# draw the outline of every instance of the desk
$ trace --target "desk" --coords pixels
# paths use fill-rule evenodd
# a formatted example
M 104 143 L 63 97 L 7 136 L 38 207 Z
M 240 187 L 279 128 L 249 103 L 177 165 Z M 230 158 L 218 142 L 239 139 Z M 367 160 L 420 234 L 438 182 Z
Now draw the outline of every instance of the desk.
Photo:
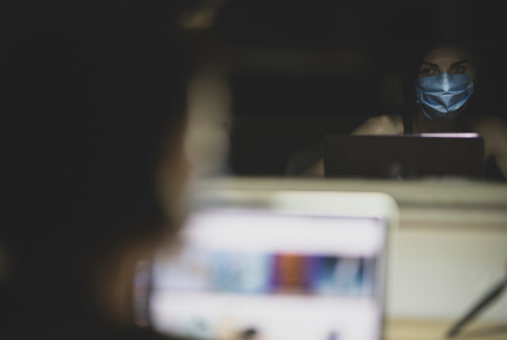
M 261 203 L 263 190 L 303 190 L 363 192 L 383 192 L 393 197 L 398 204 L 400 213 L 399 229 L 391 230 L 389 245 L 386 299 L 386 313 L 388 319 L 429 319 L 454 320 L 461 316 L 504 276 L 507 257 L 507 184 L 476 181 L 468 181 L 463 179 L 396 181 L 339 179 L 262 179 L 237 178 L 227 180 L 227 187 L 258 192 Z M 507 292 L 481 316 L 485 321 L 507 320 Z M 208 187 L 224 187 L 224 182 L 208 182 Z
M 260 182 L 254 179 L 228 179 L 226 187 L 257 192 L 259 202 L 263 202 L 263 191 L 272 190 L 374 192 L 383 192 L 393 197 L 399 206 L 399 229 L 393 228 L 390 233 L 388 258 L 386 298 L 386 325 L 385 340 L 420 340 L 445 339 L 446 333 L 455 321 L 470 309 L 487 292 L 504 277 L 507 257 L 507 184 L 454 179 L 448 180 L 391 181 L 336 179 L 264 179 Z M 457 340 L 464 339 L 507 340 L 507 291 L 497 301 L 486 309 L 478 320 L 467 326 Z M 224 182 L 207 183 L 209 188 L 224 187 Z
M 445 339 L 445 334 L 453 324 L 453 321 L 431 320 L 401 319 L 387 319 L 384 335 L 384 340 L 440 340 Z M 468 326 L 457 336 L 453 339 L 460 340 L 507 340 L 507 321 L 502 323 L 496 322 L 475 321 Z

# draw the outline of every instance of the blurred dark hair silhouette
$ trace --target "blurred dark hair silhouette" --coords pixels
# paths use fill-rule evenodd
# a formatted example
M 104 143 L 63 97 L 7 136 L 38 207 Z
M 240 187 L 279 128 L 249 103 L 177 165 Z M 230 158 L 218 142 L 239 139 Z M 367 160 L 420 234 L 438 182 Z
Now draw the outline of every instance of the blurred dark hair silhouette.
M 102 2 L 49 3 L 27 6 L 26 13 L 30 19 L 12 28 L 13 35 L 2 41 L 2 86 L 3 90 L 2 117 L 7 128 L 4 160 L 7 170 L 6 213 L 0 236 L 0 240 L 10 260 L 10 274 L 2 286 L 2 332 L 16 332 L 4 338 L 13 339 L 33 335 L 54 338 L 87 338 L 116 329 L 99 315 L 89 283 L 89 276 L 95 265 L 110 255 L 111 250 L 126 240 L 161 234 L 162 223 L 171 224 L 159 202 L 155 181 L 162 152 L 173 152 L 180 144 L 185 122 L 186 81 L 191 64 L 191 58 L 185 45 L 170 26 L 171 9 L 156 2 L 144 5 L 127 1 L 102 1 Z M 23 9 L 17 19 L 23 21 Z M 169 148 L 161 148 L 163 139 Z

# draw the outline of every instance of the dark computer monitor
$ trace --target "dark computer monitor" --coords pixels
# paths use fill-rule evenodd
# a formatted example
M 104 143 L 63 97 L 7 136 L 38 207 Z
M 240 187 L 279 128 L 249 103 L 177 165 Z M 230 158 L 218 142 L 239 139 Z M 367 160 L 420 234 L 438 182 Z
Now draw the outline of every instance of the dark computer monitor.
M 477 133 L 443 133 L 441 134 L 398 135 L 328 135 L 324 137 L 323 146 L 325 177 L 389 178 L 405 179 L 427 177 L 455 177 L 484 178 L 484 141 Z

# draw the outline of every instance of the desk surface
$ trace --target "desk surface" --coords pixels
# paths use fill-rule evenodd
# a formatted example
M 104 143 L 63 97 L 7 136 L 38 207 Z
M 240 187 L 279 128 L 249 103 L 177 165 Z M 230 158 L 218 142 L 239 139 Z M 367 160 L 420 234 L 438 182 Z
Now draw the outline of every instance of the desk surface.
M 391 228 L 388 255 L 386 301 L 386 314 L 388 318 L 441 319 L 452 320 L 468 310 L 505 275 L 507 232 L 507 184 L 453 179 L 405 181 L 338 179 L 230 178 L 205 181 L 201 183 L 203 189 L 214 190 L 231 190 L 231 201 L 240 206 L 270 206 L 269 193 L 273 191 L 307 191 L 383 192 L 394 198 L 399 208 L 399 229 Z M 481 317 L 485 320 L 501 320 L 507 318 L 507 294 L 503 294 L 499 301 L 486 310 Z
M 446 339 L 445 335 L 453 324 L 453 321 L 428 320 L 392 319 L 388 319 L 386 323 L 385 334 L 384 340 L 441 340 Z M 503 322 L 491 322 L 475 321 L 464 328 L 462 332 L 453 339 L 460 340 L 507 340 L 507 321 Z

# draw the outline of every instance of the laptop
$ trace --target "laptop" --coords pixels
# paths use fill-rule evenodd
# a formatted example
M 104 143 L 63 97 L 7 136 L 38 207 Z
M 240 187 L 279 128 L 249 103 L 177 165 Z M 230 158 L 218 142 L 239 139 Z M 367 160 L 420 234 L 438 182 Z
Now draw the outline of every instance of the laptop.
M 382 336 L 386 263 L 386 247 L 388 230 L 397 224 L 398 209 L 391 196 L 379 193 L 353 193 L 279 190 L 263 191 L 222 188 L 202 196 L 214 203 L 203 204 L 192 212 L 180 235 L 181 245 L 178 249 L 160 251 L 152 266 L 152 288 L 149 301 L 149 320 L 156 331 L 168 335 L 202 339 L 233 339 L 379 340 Z
M 323 144 L 325 177 L 348 177 L 377 178 L 410 179 L 426 177 L 455 177 L 484 178 L 484 143 L 482 137 L 475 133 L 444 133 L 440 134 L 398 135 L 326 135 Z

